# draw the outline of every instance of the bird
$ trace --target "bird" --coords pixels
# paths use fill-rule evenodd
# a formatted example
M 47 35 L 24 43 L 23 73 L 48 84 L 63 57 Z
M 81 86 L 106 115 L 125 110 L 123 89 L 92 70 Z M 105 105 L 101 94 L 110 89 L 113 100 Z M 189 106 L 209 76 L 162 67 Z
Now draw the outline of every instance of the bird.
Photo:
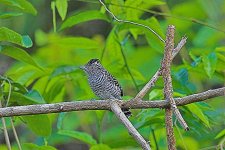
M 122 88 L 117 80 L 104 68 L 99 59 L 91 59 L 90 61 L 83 66 L 80 66 L 80 70 L 81 68 L 86 74 L 88 78 L 88 82 L 92 90 L 96 96 L 102 99 L 115 99 L 122 100 L 123 92 Z M 127 108 L 122 108 L 123 113 L 125 114 L 128 119 L 131 115 L 131 113 L 129 109 Z

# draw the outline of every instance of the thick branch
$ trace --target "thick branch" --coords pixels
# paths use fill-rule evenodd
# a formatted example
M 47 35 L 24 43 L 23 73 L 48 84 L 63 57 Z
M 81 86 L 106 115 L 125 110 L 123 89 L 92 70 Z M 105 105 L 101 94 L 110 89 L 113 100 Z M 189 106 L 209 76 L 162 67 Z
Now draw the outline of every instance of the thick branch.
M 165 116 L 166 128 L 166 132 L 168 144 L 168 149 L 171 150 L 176 150 L 176 143 L 174 133 L 173 128 L 172 113 L 173 115 L 172 110 L 171 108 L 166 108 L 165 111 Z
M 142 89 L 136 96 L 134 100 L 139 100 L 143 98 L 146 94 L 154 85 L 157 80 L 161 74 L 161 68 L 159 68 L 154 75 L 150 80 Z M 178 43 L 177 47 L 173 50 L 172 55 L 172 59 L 174 58 L 185 44 L 187 39 L 186 37 L 182 37 L 181 41 Z
M 128 130 L 130 134 L 130 136 L 131 134 L 141 146 L 144 150 L 149 150 L 151 149 L 149 145 L 139 133 L 134 127 L 131 123 L 127 118 L 123 112 L 122 111 L 120 107 L 117 103 L 116 101 L 112 101 L 110 105 L 111 105 L 111 109 L 115 114 L 119 120 L 123 123 Z
M 172 109 L 176 117 L 181 125 L 185 130 L 189 130 L 189 128 L 186 123 L 178 109 L 174 100 L 173 95 L 173 91 L 172 82 L 171 73 L 170 69 L 172 60 L 172 53 L 174 49 L 174 37 L 175 27 L 171 25 L 168 27 L 167 34 L 166 43 L 164 56 L 162 64 L 162 72 L 164 83 L 164 95 L 165 99 L 169 101 Z
M 170 69 L 171 65 L 172 57 L 172 53 L 174 46 L 174 37 L 175 27 L 170 25 L 169 25 L 167 30 L 166 41 L 164 56 L 161 66 L 162 68 L 162 74 L 164 82 L 164 98 L 170 103 L 171 107 L 165 109 L 165 116 L 166 132 L 167 136 L 168 148 L 170 150 L 176 150 L 176 145 L 173 127 L 172 116 L 172 109 L 173 111 L 175 110 L 173 106 L 173 94 L 172 81 Z
M 110 101 L 108 100 L 100 100 L 92 101 L 88 100 L 84 100 L 82 101 L 64 102 L 52 104 L 40 104 L 36 105 L 18 106 L 0 108 L 0 117 L 19 116 L 24 115 L 45 114 L 52 113 L 67 112 L 72 111 L 93 110 L 110 110 Z M 181 98 L 175 98 L 176 105 L 179 106 L 186 105 L 191 103 L 203 101 L 214 97 L 223 96 L 225 95 L 225 87 L 220 88 L 206 91 L 201 93 L 195 94 Z M 124 101 L 118 100 L 117 102 L 121 108 L 141 109 L 154 108 L 166 108 L 170 106 L 169 102 L 165 101 L 166 100 L 145 101 L 134 101 L 130 104 L 129 101 Z

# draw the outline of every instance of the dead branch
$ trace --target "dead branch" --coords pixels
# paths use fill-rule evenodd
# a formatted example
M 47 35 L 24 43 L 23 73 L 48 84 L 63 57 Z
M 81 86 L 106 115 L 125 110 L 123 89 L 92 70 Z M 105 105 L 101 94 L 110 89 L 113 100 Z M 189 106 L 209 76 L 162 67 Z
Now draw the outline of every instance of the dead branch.
M 130 134 L 130 136 L 131 134 L 141 146 L 144 150 L 149 150 L 151 149 L 149 145 L 136 129 L 134 127 L 122 111 L 120 107 L 117 103 L 116 101 L 113 101 L 109 104 L 111 105 L 111 109 L 115 114 L 117 117 L 124 125 L 128 130 Z
M 0 108 L 0 117 L 18 116 L 25 115 L 45 114 L 52 113 L 67 112 L 72 111 L 93 110 L 110 110 L 110 101 L 108 100 L 97 100 L 95 101 L 91 100 L 75 101 L 71 102 L 65 102 L 50 104 L 38 104 L 34 105 L 18 106 L 14 106 L 10 107 Z M 180 98 L 176 98 L 174 99 L 177 106 L 181 106 L 186 105 L 191 103 L 203 101 L 208 99 L 221 96 L 225 96 L 225 87 L 220 88 L 206 91 L 201 93 L 195 94 Z M 169 102 L 165 100 L 145 101 L 133 101 L 133 103 L 129 103 L 129 101 L 127 101 L 115 100 L 121 108 L 141 109 L 154 108 L 166 108 L 170 106 Z
M 161 69 L 160 67 L 149 81 L 136 96 L 134 99 L 135 100 L 141 100 L 146 94 L 155 84 L 155 83 L 161 75 Z M 186 37 L 182 37 L 181 41 L 180 41 L 175 49 L 173 49 L 172 56 L 172 60 L 175 57 L 185 44 L 187 39 Z

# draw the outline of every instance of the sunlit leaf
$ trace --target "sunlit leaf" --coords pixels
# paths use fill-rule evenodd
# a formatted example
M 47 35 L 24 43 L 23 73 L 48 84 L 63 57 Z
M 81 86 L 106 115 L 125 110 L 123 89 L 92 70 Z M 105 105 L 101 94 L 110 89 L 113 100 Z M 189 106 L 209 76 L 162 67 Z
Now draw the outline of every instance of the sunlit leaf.
M 60 93 L 64 91 L 61 90 L 63 90 L 65 82 L 65 79 L 59 80 L 58 78 L 55 82 L 54 80 L 54 83 L 50 85 L 47 91 L 44 95 L 44 97 L 46 101 L 46 102 L 50 103 L 50 102 L 54 101 L 57 95 L 62 94 Z
M 3 12 L 5 13 L 0 13 L 0 19 L 7 19 L 13 17 L 21 16 L 23 13 L 13 12 Z
M 111 150 L 111 149 L 108 145 L 102 144 L 98 144 L 93 146 L 89 149 L 92 150 Z
M 188 76 L 189 78 L 188 74 L 188 70 L 185 68 L 181 68 L 183 69 L 178 70 L 178 72 L 176 72 L 174 76 L 175 76 L 176 80 L 177 80 L 183 85 L 187 84 L 188 80 Z
M 21 105 L 37 104 L 44 104 L 45 102 L 41 95 L 36 91 L 34 90 L 32 90 L 26 94 L 22 94 L 18 92 L 14 92 L 14 90 L 11 94 L 10 99 L 10 103 L 17 103 Z
M 30 115 L 28 116 L 24 116 L 22 117 L 29 129 L 31 129 L 36 135 L 46 137 L 50 135 L 52 131 L 52 127 L 50 119 L 48 116 L 49 115 Z
M 56 0 L 56 7 L 62 20 L 64 20 L 66 16 L 67 12 L 68 3 L 67 0 Z
M 186 106 L 189 110 L 190 112 L 196 116 L 203 122 L 204 122 L 204 123 L 207 127 L 211 127 L 210 126 L 208 118 L 197 105 L 198 104 L 191 103 L 193 104 L 186 105 Z
M 153 89 L 149 94 L 149 100 L 152 100 L 157 98 L 160 99 L 163 97 L 163 91 L 160 89 Z
M 63 121 L 65 117 L 66 113 L 64 112 L 60 112 L 62 113 L 59 113 L 57 121 L 57 129 L 60 130 L 61 130 L 63 125 Z
M 208 55 L 204 55 L 202 59 L 205 71 L 206 71 L 207 75 L 211 78 L 213 75 L 216 69 L 217 57 L 215 53 L 213 52 Z
M 112 65 L 113 61 L 119 62 L 123 62 L 123 59 L 121 51 L 121 47 L 119 43 L 118 42 L 118 38 L 116 34 L 117 26 L 115 26 L 111 31 L 108 36 L 106 40 L 105 52 L 104 53 L 103 60 L 102 60 L 105 65 L 105 66 L 110 65 Z M 109 57 L 104 57 L 106 56 L 111 56 Z
M 0 30 L 0 41 L 9 42 L 20 45 L 20 46 L 28 48 L 32 46 L 33 45 L 32 41 L 28 35 L 25 35 L 23 36 L 14 31 L 9 29 L 5 27 L 1 27 Z
M 25 94 L 27 91 L 26 87 L 20 84 L 21 83 L 11 82 L 12 86 L 15 88 L 17 88 L 15 89 L 19 91 L 19 93 L 21 93 Z
M 34 60 L 27 52 L 22 49 L 12 46 L 0 46 L 0 53 L 1 53 L 8 56 L 23 62 L 33 66 L 41 70 L 43 70 Z
M 111 0 L 110 2 L 115 5 L 109 5 L 109 8 L 112 13 L 117 16 L 121 18 L 122 18 L 122 15 L 123 17 L 125 12 L 123 7 L 119 7 L 116 5 L 123 6 L 124 4 L 124 0 Z
M 25 96 L 30 98 L 34 100 L 39 103 L 45 103 L 45 101 L 43 97 L 42 97 L 38 91 L 34 90 L 29 90 L 31 91 L 27 91 L 29 92 L 25 94 Z
M 25 0 L 0 0 L 0 4 L 1 3 L 8 5 L 12 7 L 14 7 L 18 9 L 23 12 L 33 14 L 31 15 L 36 15 L 37 13 L 37 11 L 34 7 L 29 1 Z
M 52 43 L 69 48 L 78 49 L 99 49 L 100 46 L 98 42 L 94 40 L 88 38 L 82 37 L 59 37 L 61 38 L 54 39 L 50 41 Z
M 224 129 L 218 133 L 215 138 L 216 139 L 221 138 L 219 137 L 224 137 L 225 135 L 225 129 Z
M 63 29 L 71 27 L 77 24 L 82 23 L 87 21 L 96 20 L 100 20 L 109 21 L 106 16 L 106 15 L 101 13 L 101 12 L 94 10 L 89 10 L 91 11 L 87 11 L 76 14 L 72 16 L 71 16 L 64 21 L 60 28 L 60 30 L 64 30 Z
M 55 69 L 51 74 L 50 77 L 51 78 L 61 75 L 66 75 L 70 73 L 74 72 L 79 69 L 79 67 L 70 65 L 63 65 L 65 66 L 60 66 L 56 68 Z
M 93 145 L 97 144 L 96 140 L 89 134 L 84 132 L 75 131 L 65 130 L 60 130 L 59 129 L 58 134 L 71 137 L 79 140 L 91 145 Z

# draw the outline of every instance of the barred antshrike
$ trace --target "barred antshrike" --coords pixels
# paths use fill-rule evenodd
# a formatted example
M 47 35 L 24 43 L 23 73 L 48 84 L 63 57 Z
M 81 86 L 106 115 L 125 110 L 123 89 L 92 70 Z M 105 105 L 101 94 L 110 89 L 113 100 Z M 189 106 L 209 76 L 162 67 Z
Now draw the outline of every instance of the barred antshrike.
M 91 59 L 88 63 L 81 67 L 79 67 L 83 70 L 84 70 L 88 77 L 88 81 L 91 88 L 95 94 L 97 96 L 102 99 L 117 99 L 122 100 L 123 92 L 123 91 L 117 80 L 103 67 L 98 59 Z M 131 112 L 126 108 L 122 109 L 122 110 L 127 117 L 129 117 L 131 116 Z

